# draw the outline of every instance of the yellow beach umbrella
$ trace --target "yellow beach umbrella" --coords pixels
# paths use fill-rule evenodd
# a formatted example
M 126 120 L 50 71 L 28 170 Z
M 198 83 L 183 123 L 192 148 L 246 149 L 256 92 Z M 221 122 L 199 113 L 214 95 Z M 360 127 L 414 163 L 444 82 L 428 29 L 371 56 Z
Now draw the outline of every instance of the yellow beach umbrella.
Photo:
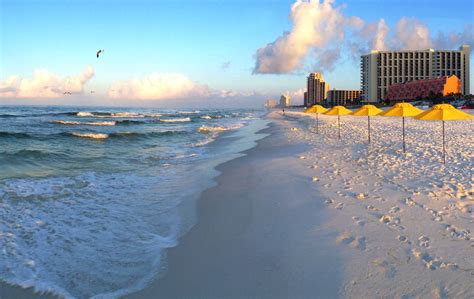
M 445 152 L 445 121 L 454 120 L 465 120 L 474 118 L 472 115 L 459 110 L 449 104 L 437 104 L 430 109 L 414 117 L 414 118 L 419 120 L 434 121 L 442 121 L 443 145 L 443 163 L 447 162 L 446 161 Z
M 373 116 L 378 114 L 382 112 L 382 110 L 373 105 L 363 105 L 362 107 L 352 113 L 351 115 L 358 116 L 367 116 L 368 122 L 368 143 L 370 144 L 371 139 L 370 136 L 370 116 Z
M 304 113 L 316 113 L 316 133 L 319 133 L 319 114 L 322 113 L 327 112 L 325 111 L 329 110 L 320 105 L 313 105 L 313 106 L 305 110 Z
M 342 115 L 346 115 L 352 113 L 352 111 L 342 106 L 334 106 L 329 110 L 323 113 L 323 114 L 330 115 L 337 115 L 338 117 L 338 136 L 339 140 L 341 138 L 340 131 L 340 116 Z
M 397 103 L 392 107 L 385 111 L 384 111 L 379 114 L 380 116 L 395 117 L 402 117 L 402 124 L 403 146 L 403 152 L 406 152 L 405 139 L 405 117 L 412 117 L 417 115 L 423 112 L 424 111 L 420 109 L 415 107 L 409 103 Z

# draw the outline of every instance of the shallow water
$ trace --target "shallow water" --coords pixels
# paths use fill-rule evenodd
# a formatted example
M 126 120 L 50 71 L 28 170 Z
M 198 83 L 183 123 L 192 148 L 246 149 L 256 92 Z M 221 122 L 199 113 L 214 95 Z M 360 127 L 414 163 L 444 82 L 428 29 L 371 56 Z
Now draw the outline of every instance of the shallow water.
M 54 292 L 69 297 L 115 296 L 140 289 L 162 271 L 163 249 L 176 245 L 178 236 L 194 224 L 194 199 L 204 189 L 210 186 L 217 173 L 213 167 L 252 145 L 253 136 L 247 141 L 244 135 L 252 136 L 262 123 L 258 120 L 261 111 L 243 110 L 197 110 L 181 111 L 172 110 L 69 107 L 10 107 L 0 107 L 0 271 L 0 280 L 23 286 L 34 286 L 37 290 Z M 220 132 L 245 127 L 226 143 L 221 146 L 211 146 Z M 232 143 L 231 139 L 241 140 L 240 145 Z

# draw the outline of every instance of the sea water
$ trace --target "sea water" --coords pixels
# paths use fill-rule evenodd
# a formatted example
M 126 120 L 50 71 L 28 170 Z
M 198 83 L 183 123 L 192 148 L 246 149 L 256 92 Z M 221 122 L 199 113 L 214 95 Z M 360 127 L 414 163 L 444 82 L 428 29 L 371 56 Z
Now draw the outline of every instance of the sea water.
M 258 137 L 255 133 L 266 124 L 259 117 L 263 112 L 256 110 L 180 110 L 72 107 L 26 107 L 0 106 L 0 280 L 14 285 L 32 286 L 38 291 L 48 291 L 70 298 L 101 297 L 115 297 L 139 290 L 165 271 L 165 249 L 177 245 L 177 239 L 195 223 L 195 200 L 203 190 L 211 186 L 217 173 L 214 168 L 218 164 L 237 156 L 239 152 L 252 146 Z M 235 134 L 218 146 L 212 143 L 223 131 L 234 130 Z

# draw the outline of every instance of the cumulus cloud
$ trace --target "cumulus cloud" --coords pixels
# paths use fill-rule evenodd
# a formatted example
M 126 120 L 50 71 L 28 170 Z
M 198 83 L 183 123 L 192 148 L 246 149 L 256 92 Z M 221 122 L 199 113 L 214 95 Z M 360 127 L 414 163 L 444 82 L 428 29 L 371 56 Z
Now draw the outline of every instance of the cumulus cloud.
M 458 33 L 454 32 L 445 33 L 443 32 L 438 33 L 437 37 L 433 40 L 436 47 L 443 48 L 449 48 L 453 45 L 459 45 L 464 44 L 471 45 L 471 51 L 474 50 L 474 24 L 466 24 L 463 31 Z
M 383 18 L 375 22 L 367 22 L 356 16 L 347 16 L 343 14 L 343 6 L 335 7 L 332 0 L 297 0 L 291 7 L 289 16 L 292 26 L 290 31 L 284 33 L 274 41 L 256 50 L 254 73 L 271 73 L 275 74 L 288 73 L 304 68 L 308 64 L 307 59 L 309 58 L 313 69 L 332 71 L 342 56 L 343 51 L 348 51 L 354 59 L 371 50 L 406 49 L 415 50 L 431 48 L 441 48 L 448 49 L 463 44 L 474 44 L 473 24 L 467 24 L 462 33 L 441 33 L 434 39 L 427 25 L 415 18 L 403 17 L 395 24 L 394 28 L 390 28 Z
M 129 81 L 118 81 L 113 83 L 108 90 L 108 95 L 110 98 L 127 99 L 150 100 L 179 99 L 190 97 L 204 97 L 210 95 L 210 89 L 205 85 L 201 85 L 193 81 L 184 75 L 175 73 L 169 74 L 153 73 L 141 79 L 133 79 Z
M 429 28 L 424 24 L 420 21 L 414 18 L 401 18 L 398 22 L 395 28 L 394 36 L 392 42 L 392 48 L 401 49 L 407 49 L 416 50 L 427 49 L 433 47 L 433 43 L 430 36 Z
M 319 51 L 315 52 L 316 62 L 316 63 L 313 69 L 316 70 L 325 70 L 332 71 L 335 67 L 338 60 L 340 59 L 341 55 L 341 49 L 339 48 L 335 48 L 333 49 L 328 49 L 321 51 Z
M 339 7 L 333 7 L 333 0 L 318 1 L 307 1 L 298 0 L 291 6 L 290 18 L 292 25 L 291 31 L 285 33 L 274 41 L 257 50 L 256 57 L 256 64 L 254 69 L 254 73 L 286 73 L 302 67 L 303 60 L 310 49 L 327 47 L 331 43 L 343 40 L 345 34 L 344 29 L 347 26 L 360 26 L 360 19 L 356 18 L 347 18 L 343 16 Z
M 95 72 L 91 66 L 87 66 L 83 72 L 76 76 L 69 76 L 62 78 L 44 69 L 34 70 L 32 78 L 23 78 L 19 76 L 11 76 L 0 82 L 0 97 L 17 98 L 56 98 L 64 96 L 64 92 L 69 92 L 72 94 L 79 94 L 83 93 L 85 84 L 94 76 Z
M 166 74 L 156 72 L 142 78 L 125 81 L 119 81 L 112 83 L 107 93 L 109 98 L 116 99 L 142 100 L 157 101 L 161 100 L 180 99 L 187 100 L 198 99 L 221 98 L 244 97 L 248 96 L 232 90 L 222 90 L 212 89 L 206 85 L 200 84 L 192 80 L 185 75 L 176 73 Z

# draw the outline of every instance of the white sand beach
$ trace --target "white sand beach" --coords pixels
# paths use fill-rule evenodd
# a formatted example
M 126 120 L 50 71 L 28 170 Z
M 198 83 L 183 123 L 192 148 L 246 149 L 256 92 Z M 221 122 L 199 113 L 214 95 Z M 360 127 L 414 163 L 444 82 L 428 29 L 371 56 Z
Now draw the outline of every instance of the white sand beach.
M 367 146 L 366 117 L 342 116 L 341 140 L 337 139 L 337 116 L 320 116 L 319 135 L 315 131 L 315 116 L 298 112 L 273 112 L 266 117 L 273 122 L 261 133 L 270 135 L 258 141 L 257 146 L 245 152 L 244 156 L 218 166 L 221 175 L 216 178 L 217 185 L 205 191 L 198 202 L 198 224 L 179 240 L 178 246 L 167 250 L 167 272 L 142 291 L 132 294 L 127 298 L 474 298 L 474 241 L 471 236 L 474 226 L 474 187 L 473 183 L 474 153 L 474 121 L 447 122 L 447 163 L 443 166 L 441 152 L 441 123 L 406 119 L 407 153 L 403 155 L 401 143 L 401 118 L 372 117 L 372 144 Z M 19 293 L 17 288 L 1 288 L 1 298 L 28 297 L 31 292 Z
M 234 160 L 218 168 L 224 173 L 217 179 L 218 185 L 204 193 L 200 203 L 199 223 L 169 254 L 169 272 L 164 278 L 130 298 L 335 298 L 472 298 L 474 294 L 474 243 L 470 236 L 474 225 L 473 167 L 474 122 L 447 122 L 448 161 L 445 166 L 441 162 L 440 123 L 407 120 L 407 153 L 403 154 L 401 148 L 401 119 L 372 117 L 372 145 L 366 145 L 366 117 L 342 116 L 342 140 L 337 139 L 336 117 L 320 116 L 320 134 L 314 133 L 315 116 L 296 112 L 287 112 L 285 116 L 275 112 L 267 116 L 275 121 L 267 131 L 270 136 L 260 141 L 257 147 L 247 152 L 247 156 Z

